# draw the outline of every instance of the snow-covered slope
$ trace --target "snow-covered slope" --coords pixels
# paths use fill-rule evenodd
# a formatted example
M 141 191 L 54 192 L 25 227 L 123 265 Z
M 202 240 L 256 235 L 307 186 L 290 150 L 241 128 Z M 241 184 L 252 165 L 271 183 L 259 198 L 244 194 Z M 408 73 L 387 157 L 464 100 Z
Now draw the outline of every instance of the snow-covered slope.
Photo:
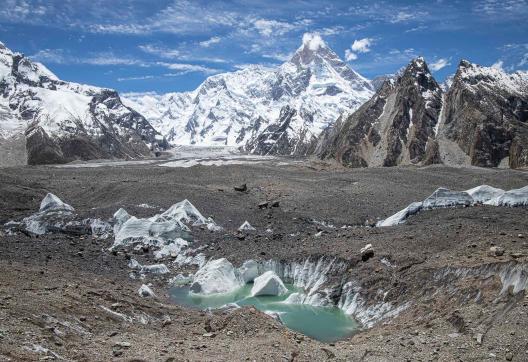
M 146 155 L 150 152 L 149 148 L 155 148 L 162 143 L 162 138 L 143 116 L 122 104 L 118 94 L 113 90 L 62 81 L 43 65 L 32 61 L 21 54 L 13 52 L 0 43 L 0 150 L 5 151 L 5 145 L 12 144 L 14 139 L 25 143 L 25 147 L 18 147 L 19 152 L 26 153 L 12 158 L 14 163 L 27 163 L 32 164 L 68 162 L 77 159 L 85 159 L 119 157 L 132 158 Z M 2 158 L 1 164 L 6 164 L 6 158 Z
M 270 153 L 292 154 L 301 149 L 298 143 L 307 143 L 344 112 L 350 112 L 356 109 L 373 95 L 373 87 L 369 81 L 352 70 L 331 50 L 317 34 L 305 34 L 302 44 L 289 61 L 274 69 L 258 66 L 253 66 L 234 72 L 221 74 L 210 77 L 194 91 L 183 93 L 171 93 L 163 95 L 130 95 L 123 102 L 144 115 L 155 128 L 173 144 L 222 145 L 243 146 L 252 139 L 251 147 L 247 147 L 247 151 L 259 153 L 257 138 L 271 124 L 278 122 L 283 108 L 288 107 L 295 113 L 289 121 L 288 136 L 291 141 L 285 143 L 293 146 L 286 148 L 273 148 Z

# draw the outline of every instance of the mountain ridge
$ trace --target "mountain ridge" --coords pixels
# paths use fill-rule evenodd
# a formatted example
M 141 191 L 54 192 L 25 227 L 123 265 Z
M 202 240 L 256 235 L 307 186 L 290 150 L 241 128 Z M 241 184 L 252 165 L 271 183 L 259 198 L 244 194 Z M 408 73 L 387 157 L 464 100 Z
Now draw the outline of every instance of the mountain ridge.
M 250 147 L 267 126 L 279 121 L 282 110 L 287 106 L 295 110 L 290 129 L 291 148 L 276 148 L 277 154 L 294 155 L 299 148 L 297 144 L 310 142 L 329 124 L 335 121 L 342 112 L 356 109 L 372 95 L 374 89 L 368 80 L 354 71 L 331 50 L 318 34 L 305 34 L 302 44 L 288 61 L 276 68 L 272 69 L 260 66 L 254 66 L 233 72 L 218 74 L 207 78 L 194 92 L 172 93 L 156 97 L 137 98 L 125 100 L 125 103 L 139 110 L 173 144 L 220 145 L 239 146 L 251 153 L 260 148 Z M 303 129 L 302 134 L 295 131 Z M 174 109 L 176 103 L 180 108 Z

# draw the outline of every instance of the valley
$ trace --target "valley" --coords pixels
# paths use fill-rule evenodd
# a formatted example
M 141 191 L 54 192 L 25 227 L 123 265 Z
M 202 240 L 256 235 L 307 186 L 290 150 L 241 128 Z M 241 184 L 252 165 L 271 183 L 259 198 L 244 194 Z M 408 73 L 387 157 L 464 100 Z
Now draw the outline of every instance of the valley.
M 67 228 L 40 235 L 10 231 L 5 224 L 1 244 L 2 293 L 0 314 L 3 320 L 0 353 L 4 359 L 32 360 L 38 356 L 81 360 L 130 359 L 161 360 L 225 360 L 240 359 L 336 360 L 485 359 L 493 355 L 516 360 L 525 360 L 526 276 L 527 241 L 526 208 L 481 206 L 445 208 L 421 212 L 408 218 L 404 224 L 388 227 L 366 227 L 431 194 L 438 186 L 462 191 L 484 183 L 507 190 L 524 187 L 528 180 L 524 171 L 450 167 L 345 169 L 333 164 L 306 161 L 279 167 L 266 163 L 175 168 L 133 163 L 116 166 L 58 168 L 51 166 L 3 169 L 0 173 L 0 200 L 2 211 L 0 222 L 19 221 L 35 213 L 42 198 L 50 191 L 75 209 L 75 219 L 96 219 L 114 224 L 112 215 L 121 207 L 141 220 L 169 209 L 172 205 L 186 198 L 220 229 L 191 225 L 189 244 L 179 252 L 157 256 L 158 246 L 111 248 L 118 239 L 111 231 L 105 238 L 99 231 Z M 303 303 L 320 305 L 331 300 L 359 323 L 359 331 L 351 337 L 324 343 L 289 329 L 273 317 L 249 306 L 205 311 L 175 303 L 170 287 L 191 278 L 204 262 L 199 253 L 207 260 L 225 258 L 237 268 L 250 259 L 306 292 L 318 285 Z M 164 264 L 169 271 L 154 275 L 144 267 Z M 370 243 L 374 254 L 364 262 L 360 250 Z M 256 230 L 242 232 L 237 229 L 247 220 Z M 154 295 L 137 293 L 141 285 L 148 285 Z M 489 253 L 493 245 L 502 248 L 502 255 Z M 247 191 L 234 190 L 245 183 Z

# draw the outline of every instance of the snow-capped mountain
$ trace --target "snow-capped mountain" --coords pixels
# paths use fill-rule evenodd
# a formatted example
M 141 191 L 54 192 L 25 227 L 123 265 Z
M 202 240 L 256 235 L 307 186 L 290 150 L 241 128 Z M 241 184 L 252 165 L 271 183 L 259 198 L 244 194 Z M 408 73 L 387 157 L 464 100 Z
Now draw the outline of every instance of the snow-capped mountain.
M 417 58 L 410 63 L 400 76 L 386 80 L 374 96 L 357 111 L 348 117 L 343 117 L 333 126 L 325 130 L 318 143 L 316 153 L 323 158 L 333 158 L 350 167 L 388 166 L 421 162 L 425 159 L 427 146 L 429 138 L 434 136 L 435 128 L 441 106 L 441 89 L 432 76 L 423 58 Z
M 78 159 L 88 159 L 117 157 L 124 158 L 135 158 L 150 154 L 150 148 L 156 148 L 163 144 L 163 139 L 142 115 L 122 104 L 119 95 L 113 90 L 62 81 L 43 65 L 32 61 L 22 54 L 13 52 L 0 43 L 0 150 L 3 154 L 0 164 L 28 164 L 63 163 Z
M 344 112 L 353 111 L 372 96 L 374 89 L 370 82 L 354 71 L 335 54 L 317 34 L 305 34 L 302 44 L 289 61 L 274 69 L 258 66 L 251 66 L 238 71 L 211 76 L 194 91 L 190 92 L 159 95 L 130 95 L 124 102 L 144 115 L 155 128 L 172 144 L 218 145 L 243 146 L 251 153 L 298 154 L 303 148 L 299 145 L 308 143 Z M 285 135 L 288 139 L 288 147 L 258 147 L 259 142 L 272 142 L 272 138 L 260 137 L 261 133 L 269 126 L 280 121 L 280 115 L 285 112 L 293 115 L 289 117 Z
M 518 72 L 509 74 L 499 69 L 482 67 L 462 60 L 449 88 L 440 86 L 432 76 L 423 58 L 417 58 L 411 62 L 403 72 L 395 78 L 386 80 L 371 99 L 350 116 L 344 116 L 322 133 L 314 148 L 314 153 L 324 159 L 334 159 L 349 167 L 392 166 L 407 164 L 426 165 L 436 163 L 455 165 L 471 165 L 488 167 L 507 166 L 515 168 L 528 166 L 528 72 Z
M 485 67 L 462 60 L 445 97 L 445 105 L 443 115 L 441 120 L 442 132 L 440 136 L 449 141 L 456 143 L 465 156 L 464 162 L 473 165 L 487 167 L 508 166 L 512 168 L 528 167 L 528 71 L 518 71 L 514 73 L 507 73 L 501 69 L 494 67 Z M 444 160 L 450 156 L 451 151 L 454 147 L 447 149 L 440 141 L 440 155 Z

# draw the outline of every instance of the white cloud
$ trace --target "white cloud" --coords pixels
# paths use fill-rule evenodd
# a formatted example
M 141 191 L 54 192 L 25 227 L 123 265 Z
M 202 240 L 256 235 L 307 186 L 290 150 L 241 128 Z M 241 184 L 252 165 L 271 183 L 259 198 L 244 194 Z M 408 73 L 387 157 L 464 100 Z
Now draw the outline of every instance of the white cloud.
M 499 70 L 503 70 L 503 68 L 504 62 L 502 60 L 498 60 L 498 61 L 494 63 L 491 67 L 492 68 Z
M 522 58 L 518 65 L 519 67 L 523 67 L 527 65 L 528 65 L 528 53 L 525 53 Z
M 201 42 L 199 43 L 201 47 L 206 47 L 206 48 L 214 44 L 216 44 L 220 42 L 221 40 L 221 38 L 217 36 L 214 36 L 209 39 Z
M 220 72 L 218 69 L 211 68 L 200 65 L 193 64 L 179 63 L 173 63 L 157 62 L 156 64 L 167 68 L 172 70 L 184 72 L 188 73 L 193 72 L 197 72 L 207 74 L 212 74 Z M 178 73 L 179 76 L 182 73 Z
M 291 59 L 293 55 L 293 53 L 267 53 L 262 55 L 263 58 L 274 59 L 283 62 L 285 62 Z
M 434 71 L 436 71 L 440 70 L 445 67 L 450 65 L 452 64 L 448 61 L 450 60 L 445 58 L 441 58 L 436 61 L 430 64 L 430 68 Z
M 183 49 L 179 49 L 169 48 L 163 46 L 152 44 L 145 44 L 138 47 L 139 49 L 148 54 L 154 55 L 166 59 L 171 59 L 183 61 L 193 61 L 213 63 L 228 63 L 225 59 L 214 57 L 203 57 L 195 55 L 196 49 L 192 48 L 195 50 L 193 54 L 190 50 Z
M 352 61 L 357 59 L 358 58 L 357 54 L 356 54 L 349 49 L 346 49 L 345 52 L 345 60 L 348 61 Z
M 144 80 L 154 79 L 156 77 L 152 75 L 144 75 L 146 76 L 129 77 L 125 77 L 117 78 L 117 81 L 120 82 L 127 81 Z
M 256 28 L 260 34 L 266 37 L 270 37 L 272 35 L 283 35 L 286 33 L 295 29 L 296 25 L 285 22 L 277 21 L 275 20 L 259 19 L 254 22 L 255 29 Z
M 181 51 L 178 49 L 171 49 L 151 44 L 147 44 L 145 45 L 141 45 L 140 44 L 139 49 L 146 53 L 170 59 L 173 58 L 177 58 L 181 56 Z
M 355 40 L 352 45 L 351 47 L 352 51 L 359 53 L 366 53 L 370 51 L 370 46 L 372 45 L 373 39 L 371 38 L 362 38 L 364 39 Z
M 403 11 L 400 11 L 392 17 L 391 21 L 392 23 L 396 23 L 405 22 L 411 20 L 415 17 L 413 13 L 411 13 Z
M 130 57 L 124 57 L 115 55 L 113 52 L 101 52 L 90 54 L 85 57 L 78 57 L 67 53 L 62 49 L 44 49 L 39 51 L 30 57 L 32 59 L 43 63 L 58 64 L 80 64 L 99 65 L 103 66 L 108 65 L 119 65 L 134 66 L 147 67 L 151 64 L 142 60 Z

